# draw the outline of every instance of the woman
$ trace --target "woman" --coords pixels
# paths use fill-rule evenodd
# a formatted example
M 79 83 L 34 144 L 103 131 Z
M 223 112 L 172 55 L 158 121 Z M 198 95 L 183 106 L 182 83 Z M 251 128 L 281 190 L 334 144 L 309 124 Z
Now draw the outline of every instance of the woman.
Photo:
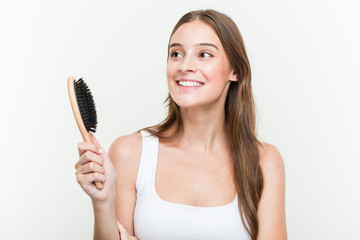
M 258 141 L 255 134 L 255 114 L 252 94 L 250 67 L 241 35 L 235 23 L 228 16 L 213 10 L 189 12 L 181 18 L 171 34 L 168 49 L 167 75 L 169 92 L 168 100 L 169 110 L 168 117 L 161 123 L 137 133 L 116 139 L 106 154 L 93 136 L 95 144 L 81 143 L 78 146 L 80 158 L 76 166 L 78 183 L 92 199 L 95 219 L 94 239 L 132 239 L 134 235 L 141 240 L 184 239 L 286 239 L 285 208 L 285 179 L 283 160 L 275 147 Z M 105 185 L 101 191 L 95 188 L 93 181 L 102 181 Z

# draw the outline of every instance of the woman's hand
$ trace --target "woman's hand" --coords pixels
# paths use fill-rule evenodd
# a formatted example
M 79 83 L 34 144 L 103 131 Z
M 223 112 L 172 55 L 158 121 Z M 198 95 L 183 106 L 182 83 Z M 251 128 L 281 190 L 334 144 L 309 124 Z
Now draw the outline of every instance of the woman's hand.
M 77 180 L 79 184 L 88 195 L 89 195 L 93 202 L 93 204 L 102 205 L 108 202 L 115 200 L 115 182 L 116 174 L 114 168 L 110 159 L 98 142 L 94 135 L 91 134 L 93 143 L 83 142 L 78 143 L 78 149 L 80 158 L 76 164 L 75 164 Z M 94 183 L 96 181 L 102 182 L 104 186 L 102 189 L 97 189 Z
M 120 236 L 120 240 L 139 240 L 134 236 L 129 235 L 126 229 L 117 221 L 118 228 Z

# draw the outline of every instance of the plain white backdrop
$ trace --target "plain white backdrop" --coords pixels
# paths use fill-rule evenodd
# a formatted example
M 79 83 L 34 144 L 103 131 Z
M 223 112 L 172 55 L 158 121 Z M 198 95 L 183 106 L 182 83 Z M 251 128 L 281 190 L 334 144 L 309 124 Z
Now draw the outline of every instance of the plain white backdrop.
M 359 153 L 360 121 L 360 63 L 359 2 L 349 0 L 255 1 L 251 0 L 155 1 L 75 1 L 15 1 L 0 1 L 0 182 L 0 239 L 59 239 L 91 239 L 93 223 L 91 202 L 76 182 L 74 165 L 78 158 L 77 145 L 82 140 L 73 117 L 67 93 L 66 80 L 68 76 L 83 77 L 93 93 L 98 115 L 97 138 L 105 149 L 119 136 L 134 132 L 141 128 L 158 123 L 166 115 L 166 107 L 163 103 L 167 94 L 165 71 L 168 39 L 174 25 L 182 15 L 191 10 L 212 8 L 228 14 L 237 24 L 244 38 L 253 71 L 253 84 L 258 112 L 258 134 L 261 140 L 276 145 L 284 158 L 286 170 L 286 206 L 288 237 L 295 240 L 329 239 L 360 239 L 360 173 Z

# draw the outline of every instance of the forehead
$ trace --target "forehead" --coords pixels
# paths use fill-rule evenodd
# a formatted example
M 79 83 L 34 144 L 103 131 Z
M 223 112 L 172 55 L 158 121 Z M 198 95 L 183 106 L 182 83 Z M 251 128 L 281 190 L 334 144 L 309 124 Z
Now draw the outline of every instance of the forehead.
M 171 38 L 170 43 L 170 44 L 175 43 L 179 43 L 183 45 L 189 44 L 191 45 L 199 43 L 212 43 L 218 46 L 218 47 L 222 47 L 221 44 L 220 40 L 215 31 L 211 26 L 204 22 L 199 20 L 196 20 L 196 21 L 184 23 L 177 29 Z

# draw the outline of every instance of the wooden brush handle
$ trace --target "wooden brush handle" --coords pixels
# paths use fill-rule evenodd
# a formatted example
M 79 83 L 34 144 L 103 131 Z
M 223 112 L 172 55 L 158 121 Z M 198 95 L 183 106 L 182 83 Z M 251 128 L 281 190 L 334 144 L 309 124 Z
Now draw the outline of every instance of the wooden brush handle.
M 83 122 L 76 98 L 74 86 L 74 81 L 76 81 L 76 79 L 72 76 L 68 78 L 67 82 L 68 92 L 72 109 L 75 119 L 82 136 L 84 141 L 86 142 L 93 143 L 91 135 L 91 133 L 87 131 Z M 103 187 L 103 183 L 95 180 L 95 184 L 98 189 L 102 189 Z

